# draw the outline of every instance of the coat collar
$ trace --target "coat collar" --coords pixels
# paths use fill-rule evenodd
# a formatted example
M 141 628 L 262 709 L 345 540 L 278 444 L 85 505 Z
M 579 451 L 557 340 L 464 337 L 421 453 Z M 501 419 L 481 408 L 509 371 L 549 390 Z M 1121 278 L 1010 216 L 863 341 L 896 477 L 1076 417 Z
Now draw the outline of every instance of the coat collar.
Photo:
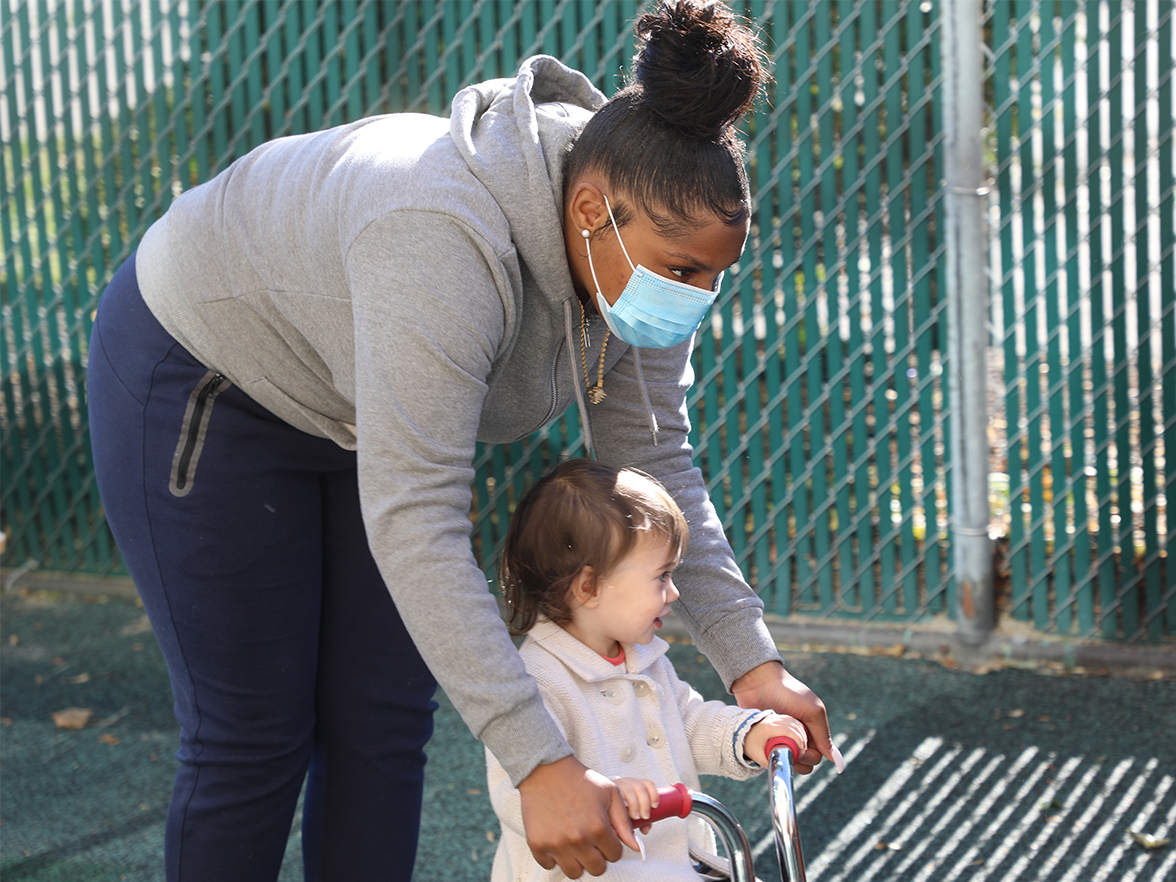
M 669 645 L 662 639 L 655 636 L 649 645 L 631 644 L 622 644 L 625 654 L 624 666 L 616 666 L 570 635 L 562 628 L 548 620 L 542 618 L 529 632 L 528 639 L 559 659 L 577 676 L 588 682 L 594 682 L 626 675 L 640 675 L 667 652 Z

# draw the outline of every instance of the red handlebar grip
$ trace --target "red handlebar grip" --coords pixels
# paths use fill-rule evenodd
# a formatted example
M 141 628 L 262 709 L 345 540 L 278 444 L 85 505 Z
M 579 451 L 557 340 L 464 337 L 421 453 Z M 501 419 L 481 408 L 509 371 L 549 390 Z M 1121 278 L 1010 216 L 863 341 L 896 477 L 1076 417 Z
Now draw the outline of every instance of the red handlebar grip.
M 634 820 L 634 826 L 641 826 L 647 823 L 661 820 L 672 817 L 686 818 L 692 811 L 692 798 L 689 790 L 682 782 L 674 785 L 658 789 L 659 804 L 651 810 L 651 817 L 647 820 Z
M 793 763 L 797 761 L 801 752 L 798 743 L 790 737 L 781 735 L 773 738 L 768 741 L 765 748 L 766 755 L 770 756 L 773 750 L 780 747 L 787 747 L 791 754 Z

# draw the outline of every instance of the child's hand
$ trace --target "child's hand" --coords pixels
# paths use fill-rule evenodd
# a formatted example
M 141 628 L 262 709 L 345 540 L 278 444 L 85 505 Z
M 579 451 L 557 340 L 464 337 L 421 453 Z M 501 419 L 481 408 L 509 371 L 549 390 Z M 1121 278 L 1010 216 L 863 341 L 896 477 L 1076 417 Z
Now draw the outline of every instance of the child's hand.
M 805 727 L 794 717 L 784 715 L 774 714 L 761 720 L 752 726 L 745 739 L 743 752 L 750 760 L 763 767 L 767 767 L 766 745 L 773 737 L 786 736 L 792 738 L 797 744 L 802 754 L 807 746 L 807 733 Z
M 657 786 L 652 780 L 620 777 L 612 779 L 619 789 L 632 821 L 648 820 L 651 816 L 651 809 L 659 805 L 659 798 Z M 648 833 L 651 828 L 651 823 L 646 823 L 638 827 L 642 833 Z

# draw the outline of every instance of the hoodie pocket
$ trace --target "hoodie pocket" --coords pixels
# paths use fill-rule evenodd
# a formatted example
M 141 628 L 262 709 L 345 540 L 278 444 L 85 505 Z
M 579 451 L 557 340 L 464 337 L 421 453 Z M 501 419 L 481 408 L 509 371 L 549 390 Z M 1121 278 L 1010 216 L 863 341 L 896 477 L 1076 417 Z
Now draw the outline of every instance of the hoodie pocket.
M 188 400 L 177 446 L 173 458 L 169 487 L 170 492 L 177 497 L 186 496 L 193 487 L 198 461 L 205 442 L 206 433 L 216 396 L 232 385 L 221 373 L 209 370 L 195 387 Z

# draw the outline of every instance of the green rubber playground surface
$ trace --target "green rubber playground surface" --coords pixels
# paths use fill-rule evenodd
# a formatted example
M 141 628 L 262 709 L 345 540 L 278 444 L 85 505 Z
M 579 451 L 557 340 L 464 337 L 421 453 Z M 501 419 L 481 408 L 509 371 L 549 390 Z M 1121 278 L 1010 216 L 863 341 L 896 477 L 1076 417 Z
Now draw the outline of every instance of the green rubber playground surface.
M 796 784 L 800 826 L 809 882 L 1039 880 L 1056 882 L 1176 879 L 1176 845 L 1167 844 L 1176 822 L 1176 681 L 1159 679 L 1074 676 L 1047 670 L 1002 669 L 979 676 L 918 659 L 830 652 L 789 652 L 788 667 L 824 698 L 848 769 L 839 778 L 827 764 Z M 145 882 L 162 879 L 162 830 L 174 767 L 176 729 L 163 662 L 141 609 L 130 600 L 14 592 L 0 597 L 2 685 L 0 708 L 0 874 L 6 882 Z M 482 751 L 443 697 L 430 757 L 417 881 L 459 882 L 488 879 L 497 826 L 485 792 Z M 703 787 L 739 817 L 754 851 L 758 876 L 778 880 L 764 777 L 746 783 L 707 778 Z M 675 644 L 670 654 L 682 675 L 709 697 L 722 697 L 717 676 L 689 644 Z M 296 829 L 281 879 L 301 880 Z

